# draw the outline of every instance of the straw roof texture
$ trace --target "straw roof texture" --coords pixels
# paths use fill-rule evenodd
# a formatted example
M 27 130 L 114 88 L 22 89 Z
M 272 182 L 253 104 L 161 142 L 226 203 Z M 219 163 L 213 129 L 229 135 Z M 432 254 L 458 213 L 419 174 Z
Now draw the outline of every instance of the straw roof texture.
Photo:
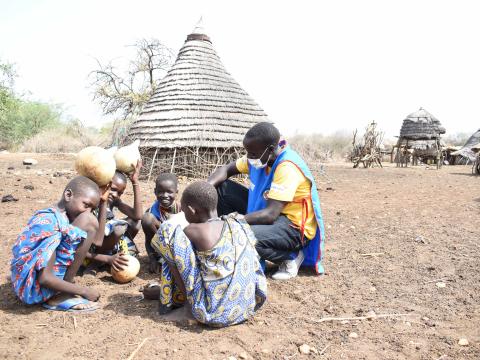
M 476 157 L 475 153 L 477 149 L 477 147 L 480 143 L 480 129 L 479 129 L 470 137 L 460 150 L 459 150 L 451 154 L 454 155 L 460 155 L 464 157 L 469 159 L 470 161 L 474 161 Z
M 161 81 L 153 96 L 145 106 L 138 118 L 133 124 L 128 136 L 142 140 L 140 147 L 172 148 L 177 147 L 215 147 L 224 148 L 241 146 L 244 135 L 250 127 L 259 122 L 269 121 L 266 114 L 259 106 L 226 70 L 214 49 L 210 40 L 201 27 L 197 26 L 193 32 L 187 38 L 177 57 L 175 64 Z
M 400 133 L 400 138 L 411 140 L 428 140 L 440 138 L 440 135 L 445 133 L 445 128 L 443 128 L 439 120 L 437 119 L 431 114 L 422 108 L 421 107 L 418 111 L 410 114 L 404 119 Z

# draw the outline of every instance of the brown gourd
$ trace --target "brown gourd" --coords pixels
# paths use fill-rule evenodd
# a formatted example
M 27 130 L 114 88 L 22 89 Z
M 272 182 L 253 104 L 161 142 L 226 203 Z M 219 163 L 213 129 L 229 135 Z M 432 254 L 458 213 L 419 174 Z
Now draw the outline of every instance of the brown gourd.
M 124 255 L 128 260 L 128 264 L 126 268 L 125 269 L 120 271 L 116 271 L 112 268 L 111 270 L 111 274 L 114 280 L 119 283 L 125 283 L 129 282 L 135 278 L 139 272 L 140 268 L 140 264 L 138 260 L 134 257 L 130 255 Z
M 139 150 L 139 146 L 140 142 L 139 140 L 135 140 L 134 142 L 126 146 L 120 148 L 115 152 L 114 156 L 116 163 L 116 169 L 124 173 L 128 174 L 134 171 L 138 161 L 141 158 Z
M 106 186 L 112 179 L 116 169 L 116 164 L 113 155 L 114 149 L 106 150 L 97 146 L 91 146 L 83 149 L 78 153 L 75 163 L 75 168 L 78 174 L 88 177 L 100 186 Z

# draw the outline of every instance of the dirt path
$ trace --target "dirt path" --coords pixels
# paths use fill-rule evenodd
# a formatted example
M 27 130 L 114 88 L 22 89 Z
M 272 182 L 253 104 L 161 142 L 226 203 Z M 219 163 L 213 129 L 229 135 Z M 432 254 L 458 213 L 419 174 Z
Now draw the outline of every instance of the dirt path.
M 297 279 L 286 282 L 269 281 L 269 301 L 251 322 L 226 329 L 212 330 L 197 324 L 164 323 L 157 314 L 157 302 L 140 301 L 138 289 L 155 277 L 142 270 L 137 280 L 125 285 L 114 284 L 107 272 L 77 279 L 79 283 L 94 286 L 100 290 L 103 309 L 92 314 L 77 314 L 48 312 L 39 307 L 25 307 L 16 300 L 8 282 L 10 251 L 16 236 L 36 208 L 46 207 L 56 201 L 72 172 L 73 157 L 66 155 L 34 155 L 40 163 L 28 170 L 20 163 L 25 154 L 1 154 L 0 159 L 0 196 L 11 194 L 20 201 L 0 204 L 0 268 L 4 274 L 0 280 L 0 358 L 55 359 L 126 359 L 146 339 L 134 359 L 225 359 L 231 356 L 258 359 L 480 359 L 480 251 L 478 219 L 480 211 L 480 178 L 471 176 L 469 167 L 445 167 L 439 171 L 422 168 L 351 169 L 348 164 L 326 165 L 328 177 L 318 177 L 327 234 L 326 276 L 317 277 L 304 270 Z M 319 322 L 321 318 L 364 316 L 374 314 L 408 314 L 403 316 L 352 321 Z M 142 184 L 144 207 L 153 201 L 153 184 Z M 299 353 L 298 346 L 306 343 L 318 352 L 305 355 Z M 460 337 L 466 337 L 471 345 L 464 347 L 457 345 Z M 140 233 L 137 241 L 143 251 L 143 237 Z M 133 193 L 129 187 L 125 198 L 130 199 Z M 146 270 L 146 259 L 143 255 L 140 262 Z M 24 189 L 25 185 L 33 185 L 33 190 Z M 445 283 L 444 289 L 437 286 L 438 282 Z

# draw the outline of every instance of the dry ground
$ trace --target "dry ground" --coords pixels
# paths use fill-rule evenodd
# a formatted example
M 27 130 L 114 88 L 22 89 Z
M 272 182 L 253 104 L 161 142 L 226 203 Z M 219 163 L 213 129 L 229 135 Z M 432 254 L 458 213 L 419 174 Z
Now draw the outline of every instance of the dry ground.
M 389 166 L 383 169 L 351 169 L 349 164 L 326 165 L 328 177 L 318 177 L 327 234 L 326 275 L 319 278 L 304 270 L 297 279 L 286 282 L 269 281 L 269 300 L 255 318 L 247 323 L 226 329 L 212 330 L 200 325 L 168 323 L 158 317 L 156 302 L 140 301 L 138 289 L 155 277 L 145 272 L 146 258 L 141 259 L 143 269 L 137 279 L 126 285 L 113 284 L 108 273 L 78 278 L 78 282 L 100 289 L 102 309 L 92 314 L 76 314 L 44 311 L 40 306 L 26 307 L 17 301 L 8 282 L 10 251 L 17 234 L 35 209 L 45 207 L 57 200 L 70 174 L 53 177 L 55 171 L 64 172 L 72 168 L 72 157 L 67 155 L 34 155 L 40 163 L 28 170 L 20 163 L 26 154 L 1 154 L 0 159 L 0 195 L 13 194 L 19 201 L 0 204 L 0 268 L 3 274 L 0 280 L 0 357 L 36 359 L 124 359 L 129 357 L 143 340 L 147 339 L 134 359 L 166 358 L 171 359 L 224 359 L 230 356 L 258 359 L 480 359 L 480 252 L 478 219 L 480 208 L 480 178 L 472 177 L 468 167 L 445 167 L 439 171 L 422 167 L 401 169 Z M 321 318 L 362 316 L 371 311 L 380 314 L 407 314 L 399 317 L 337 322 L 319 322 Z M 153 202 L 152 184 L 143 183 L 143 205 Z M 317 354 L 304 355 L 299 353 L 298 346 L 304 343 L 316 348 Z M 471 345 L 464 347 L 457 345 L 460 337 L 466 337 Z M 34 190 L 25 190 L 24 185 L 33 185 Z M 445 283 L 444 289 L 436 285 L 440 282 Z M 137 243 L 144 242 L 140 233 Z M 131 198 L 131 188 L 125 196 Z

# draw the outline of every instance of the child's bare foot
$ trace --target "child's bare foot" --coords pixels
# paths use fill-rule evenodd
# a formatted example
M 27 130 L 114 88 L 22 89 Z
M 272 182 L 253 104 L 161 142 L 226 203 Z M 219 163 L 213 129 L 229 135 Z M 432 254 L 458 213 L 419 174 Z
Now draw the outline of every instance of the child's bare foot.
M 164 315 L 160 315 L 160 316 L 163 320 L 168 321 L 184 323 L 192 321 L 196 321 L 195 320 L 191 312 L 190 307 L 188 304 L 185 305 L 177 309 L 171 311 Z
M 74 296 L 67 294 L 59 294 L 55 296 L 48 300 L 46 304 L 51 307 L 55 308 L 59 305 L 67 301 L 68 300 L 76 298 L 81 299 L 84 299 L 78 296 Z M 69 308 L 71 310 L 93 310 L 98 308 L 99 307 L 98 303 L 90 301 L 86 301 L 88 302 L 81 303 L 74 305 Z

